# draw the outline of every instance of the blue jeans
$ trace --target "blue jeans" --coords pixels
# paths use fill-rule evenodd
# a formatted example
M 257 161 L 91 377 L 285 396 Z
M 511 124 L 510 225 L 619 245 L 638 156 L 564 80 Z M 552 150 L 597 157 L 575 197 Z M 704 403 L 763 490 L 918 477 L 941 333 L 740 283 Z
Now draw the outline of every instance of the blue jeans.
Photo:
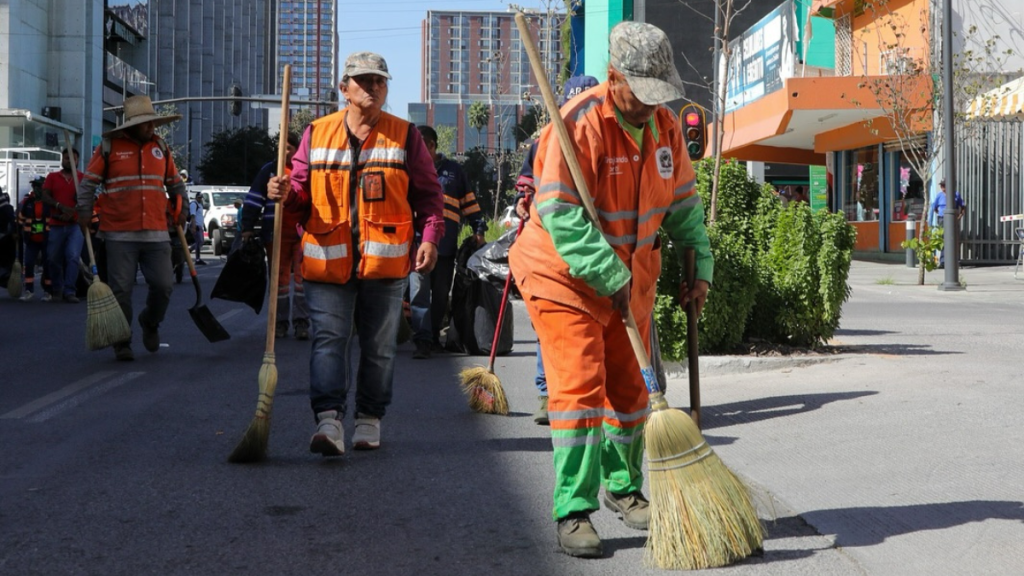
M 49 233 L 47 249 L 47 258 L 49 262 L 52 284 L 52 296 L 75 295 L 79 268 L 79 259 L 83 248 L 84 238 L 81 228 L 76 224 L 51 226 Z
M 440 333 L 445 315 L 448 310 L 449 297 L 454 277 L 455 256 L 439 256 L 436 265 L 428 276 L 414 272 L 409 275 L 410 287 L 411 326 L 414 331 L 413 340 L 435 343 L 440 343 Z
M 312 349 L 310 361 L 310 402 L 314 414 L 335 409 L 341 415 L 346 414 L 351 375 L 350 352 L 353 328 L 357 331 L 360 355 L 356 378 L 356 412 L 378 418 L 383 417 L 391 400 L 395 358 L 397 354 L 397 336 L 407 278 L 391 280 L 352 280 L 342 285 L 308 281 L 304 283 L 312 330 Z
M 542 355 L 540 342 L 538 341 L 536 348 L 536 369 L 535 384 L 540 396 L 548 396 L 546 375 Z

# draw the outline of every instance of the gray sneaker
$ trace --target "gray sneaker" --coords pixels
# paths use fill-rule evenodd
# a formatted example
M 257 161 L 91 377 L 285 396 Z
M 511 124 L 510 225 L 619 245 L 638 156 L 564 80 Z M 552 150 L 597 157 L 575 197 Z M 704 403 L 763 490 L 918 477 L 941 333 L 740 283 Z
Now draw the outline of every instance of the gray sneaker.
M 548 410 L 548 396 L 539 396 L 539 408 L 534 412 L 533 417 L 534 422 L 539 425 L 549 425 Z
M 576 557 L 589 558 L 596 558 L 604 555 L 601 541 L 589 518 L 589 514 L 585 512 L 577 512 L 559 520 L 557 524 L 557 533 L 559 546 L 565 554 Z
M 605 491 L 604 502 L 607 508 L 614 511 L 619 515 L 626 526 L 639 530 L 647 530 L 649 525 L 650 511 L 650 504 L 640 491 L 619 495 Z
M 317 414 L 317 432 L 312 436 L 310 444 L 310 452 L 320 454 L 325 457 L 343 455 L 345 451 L 344 442 L 344 431 L 337 411 L 324 411 Z
M 353 436 L 353 448 L 356 450 L 374 450 L 380 448 L 380 419 L 360 413 L 361 414 L 357 414 Z

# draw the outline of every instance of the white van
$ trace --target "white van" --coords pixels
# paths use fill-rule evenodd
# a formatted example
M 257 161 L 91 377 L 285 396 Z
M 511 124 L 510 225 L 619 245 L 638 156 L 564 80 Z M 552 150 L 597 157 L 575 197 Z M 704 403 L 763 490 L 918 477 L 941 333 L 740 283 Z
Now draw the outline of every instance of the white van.
M 249 188 L 245 186 L 229 186 L 196 185 L 188 186 L 189 202 L 195 198 L 196 193 L 200 194 L 205 216 L 205 229 L 207 241 L 211 244 L 215 255 L 219 256 L 228 252 L 237 233 L 237 224 L 236 219 L 238 210 L 234 205 L 236 200 L 243 202 Z

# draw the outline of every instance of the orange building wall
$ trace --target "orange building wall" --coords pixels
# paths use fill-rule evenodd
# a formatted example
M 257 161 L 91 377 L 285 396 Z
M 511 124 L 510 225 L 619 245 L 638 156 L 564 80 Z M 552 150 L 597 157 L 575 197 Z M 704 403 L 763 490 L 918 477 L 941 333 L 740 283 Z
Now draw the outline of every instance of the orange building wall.
M 849 222 L 857 231 L 856 241 L 854 249 L 857 251 L 879 251 L 878 228 L 878 221 L 871 221 L 869 222 Z
M 881 66 L 881 53 L 886 50 L 905 49 L 909 56 L 921 62 L 923 69 L 927 69 L 928 55 L 928 0 L 885 0 L 875 3 L 865 3 L 864 12 L 853 19 L 853 76 L 885 74 Z

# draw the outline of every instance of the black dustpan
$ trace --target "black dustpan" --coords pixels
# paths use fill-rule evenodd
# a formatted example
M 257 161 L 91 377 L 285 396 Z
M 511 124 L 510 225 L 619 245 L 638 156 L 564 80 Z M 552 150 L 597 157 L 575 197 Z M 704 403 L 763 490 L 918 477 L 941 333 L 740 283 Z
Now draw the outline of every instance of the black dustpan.
M 188 310 L 190 315 L 197 326 L 210 343 L 229 339 L 230 335 L 220 324 L 206 305 L 202 304 L 202 294 L 196 271 L 185 237 L 183 230 L 180 225 L 176 225 L 176 230 L 183 247 L 191 278 L 196 291 L 197 300 L 194 306 Z

